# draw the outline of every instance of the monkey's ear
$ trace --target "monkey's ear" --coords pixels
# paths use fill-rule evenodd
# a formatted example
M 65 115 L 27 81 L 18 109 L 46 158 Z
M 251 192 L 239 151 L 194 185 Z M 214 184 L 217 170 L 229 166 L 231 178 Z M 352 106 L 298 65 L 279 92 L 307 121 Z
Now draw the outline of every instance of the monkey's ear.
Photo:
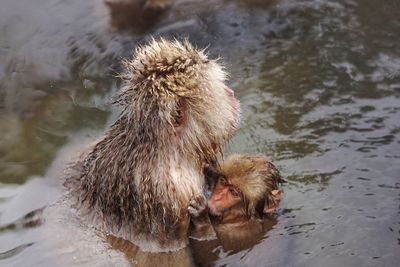
M 266 214 L 272 213 L 276 210 L 279 205 L 282 194 L 282 191 L 278 189 L 276 190 L 272 190 L 265 198 L 265 202 L 263 212 Z

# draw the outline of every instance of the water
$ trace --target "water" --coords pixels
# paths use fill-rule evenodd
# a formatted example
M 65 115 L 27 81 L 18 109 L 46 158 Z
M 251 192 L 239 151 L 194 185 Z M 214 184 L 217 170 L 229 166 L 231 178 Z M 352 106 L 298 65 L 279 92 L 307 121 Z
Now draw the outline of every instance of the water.
M 215 266 L 397 266 L 400 259 L 400 103 L 400 2 L 396 0 L 374 1 L 349 0 L 211 1 L 177 0 L 167 13 L 144 25 L 142 18 L 132 22 L 134 9 L 97 1 L 3 0 L 0 17 L 0 266 L 55 266 L 108 266 L 127 259 L 134 265 L 135 260 L 122 255 L 116 250 L 104 250 L 90 229 L 76 232 L 78 222 L 60 221 L 60 228 L 50 229 L 38 219 L 40 214 L 30 212 L 57 201 L 63 192 L 60 179 L 64 168 L 83 146 L 101 134 L 119 111 L 110 105 L 110 98 L 119 86 L 115 75 L 120 70 L 119 59 L 130 55 L 133 48 L 149 39 L 150 34 L 187 39 L 201 47 L 208 46 L 211 56 L 221 56 L 231 74 L 230 85 L 242 103 L 243 117 L 241 126 L 227 148 L 227 152 L 257 152 L 271 155 L 289 183 L 284 186 L 284 196 L 274 224 L 261 241 L 249 249 L 234 253 L 220 251 Z M 46 244 L 47 236 L 57 236 L 55 243 Z

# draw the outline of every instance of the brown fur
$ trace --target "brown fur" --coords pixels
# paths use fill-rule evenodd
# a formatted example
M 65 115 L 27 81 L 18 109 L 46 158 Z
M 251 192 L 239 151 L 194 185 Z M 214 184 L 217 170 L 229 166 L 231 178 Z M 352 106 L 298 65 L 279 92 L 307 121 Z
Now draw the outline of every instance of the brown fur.
M 143 33 L 149 30 L 154 27 L 163 16 L 166 10 L 169 6 L 169 1 L 165 0 L 105 0 L 105 3 L 109 10 L 110 18 L 111 25 L 114 30 L 123 31 L 131 31 L 139 33 Z
M 86 156 L 77 174 L 68 179 L 67 184 L 77 201 L 79 211 L 98 227 L 138 244 L 145 250 L 168 250 L 183 247 L 187 242 L 188 221 L 187 206 L 192 197 L 202 192 L 204 183 L 203 164 L 213 162 L 225 142 L 232 134 L 237 124 L 239 107 L 235 99 L 227 95 L 224 83 L 226 75 L 218 63 L 207 58 L 203 51 L 197 51 L 187 42 L 181 43 L 177 41 L 172 42 L 161 39 L 154 40 L 147 46 L 137 48 L 134 59 L 123 61 L 127 71 L 122 77 L 126 83 L 116 101 L 123 106 L 124 110 L 105 135 Z
M 242 194 L 244 207 L 248 217 L 260 215 L 261 210 L 265 210 L 269 205 L 273 205 L 275 201 L 274 190 L 279 190 L 279 184 L 285 182 L 282 178 L 278 169 L 271 163 L 271 158 L 263 155 L 241 155 L 235 154 L 230 156 L 220 165 L 220 172 L 229 182 L 233 186 L 239 190 Z M 261 207 L 265 209 L 255 210 Z
M 191 213 L 194 230 L 192 234 L 195 238 L 210 237 L 211 229 L 212 225 L 218 234 L 218 229 L 224 229 L 228 225 L 241 225 L 250 221 L 259 219 L 263 217 L 264 213 L 271 213 L 279 205 L 280 195 L 279 184 L 285 182 L 281 177 L 279 170 L 271 163 L 270 158 L 262 155 L 239 155 L 235 154 L 230 156 L 216 169 L 209 166 L 205 171 L 208 176 L 216 180 L 212 193 L 208 202 L 208 209 L 212 218 L 209 220 L 204 198 L 198 197 L 194 198 L 190 203 L 189 212 Z M 236 190 L 238 194 L 237 198 L 231 196 L 228 189 Z
M 275 166 L 271 163 L 270 158 L 260 155 L 231 155 L 218 167 L 213 167 L 209 164 L 205 169 L 205 173 L 212 184 L 215 183 L 211 197 L 208 201 L 209 209 L 207 209 L 206 199 L 199 197 L 192 199 L 189 207 L 189 211 L 192 216 L 191 248 L 192 248 L 194 260 L 199 266 L 213 266 L 215 261 L 219 258 L 220 248 L 226 253 L 234 253 L 251 248 L 265 237 L 265 233 L 273 227 L 277 222 L 275 218 L 271 216 L 262 220 L 264 213 L 270 213 L 275 210 L 279 202 L 280 193 L 279 184 L 285 182 L 281 177 L 279 172 Z M 240 198 L 233 206 L 233 201 L 215 214 L 210 210 L 211 201 L 215 196 L 217 187 L 221 188 L 233 188 L 238 191 Z M 222 185 L 220 179 L 225 179 Z
M 170 4 L 170 1 L 168 0 L 146 0 L 145 3 L 145 8 L 158 9 L 163 10 L 167 8 Z

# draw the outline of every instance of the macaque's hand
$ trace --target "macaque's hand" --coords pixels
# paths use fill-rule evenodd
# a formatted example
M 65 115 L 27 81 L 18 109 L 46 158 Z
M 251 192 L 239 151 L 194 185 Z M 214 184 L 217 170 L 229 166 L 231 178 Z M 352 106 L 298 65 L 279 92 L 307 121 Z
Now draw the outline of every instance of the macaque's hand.
M 188 212 L 190 214 L 193 227 L 192 231 L 191 229 L 190 237 L 194 239 L 201 240 L 208 240 L 216 238 L 216 234 L 210 220 L 208 213 L 207 206 L 207 202 L 206 198 L 202 195 L 198 195 L 193 197 L 189 203 Z
M 197 195 L 190 200 L 189 204 L 188 211 L 191 216 L 193 221 L 208 219 L 207 202 L 205 196 L 201 195 Z

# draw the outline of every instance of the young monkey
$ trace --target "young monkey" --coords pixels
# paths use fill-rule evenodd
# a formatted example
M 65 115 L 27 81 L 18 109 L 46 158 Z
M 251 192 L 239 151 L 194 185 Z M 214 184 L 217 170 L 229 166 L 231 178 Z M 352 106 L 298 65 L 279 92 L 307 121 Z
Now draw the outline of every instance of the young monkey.
M 188 210 L 192 218 L 193 229 L 191 236 L 195 239 L 209 239 L 216 236 L 220 239 L 227 233 L 231 240 L 233 235 L 248 235 L 239 230 L 249 227 L 253 229 L 261 227 L 261 220 L 265 214 L 273 213 L 278 206 L 281 196 L 281 191 L 277 185 L 285 182 L 281 177 L 280 173 L 276 167 L 272 164 L 270 158 L 262 155 L 239 155 L 235 154 L 230 156 L 221 164 L 219 168 L 215 168 L 208 166 L 205 169 L 205 174 L 211 185 L 212 189 L 212 193 L 207 202 L 205 198 L 201 196 L 194 198 L 190 203 Z M 235 239 L 241 239 L 241 236 L 235 236 Z

